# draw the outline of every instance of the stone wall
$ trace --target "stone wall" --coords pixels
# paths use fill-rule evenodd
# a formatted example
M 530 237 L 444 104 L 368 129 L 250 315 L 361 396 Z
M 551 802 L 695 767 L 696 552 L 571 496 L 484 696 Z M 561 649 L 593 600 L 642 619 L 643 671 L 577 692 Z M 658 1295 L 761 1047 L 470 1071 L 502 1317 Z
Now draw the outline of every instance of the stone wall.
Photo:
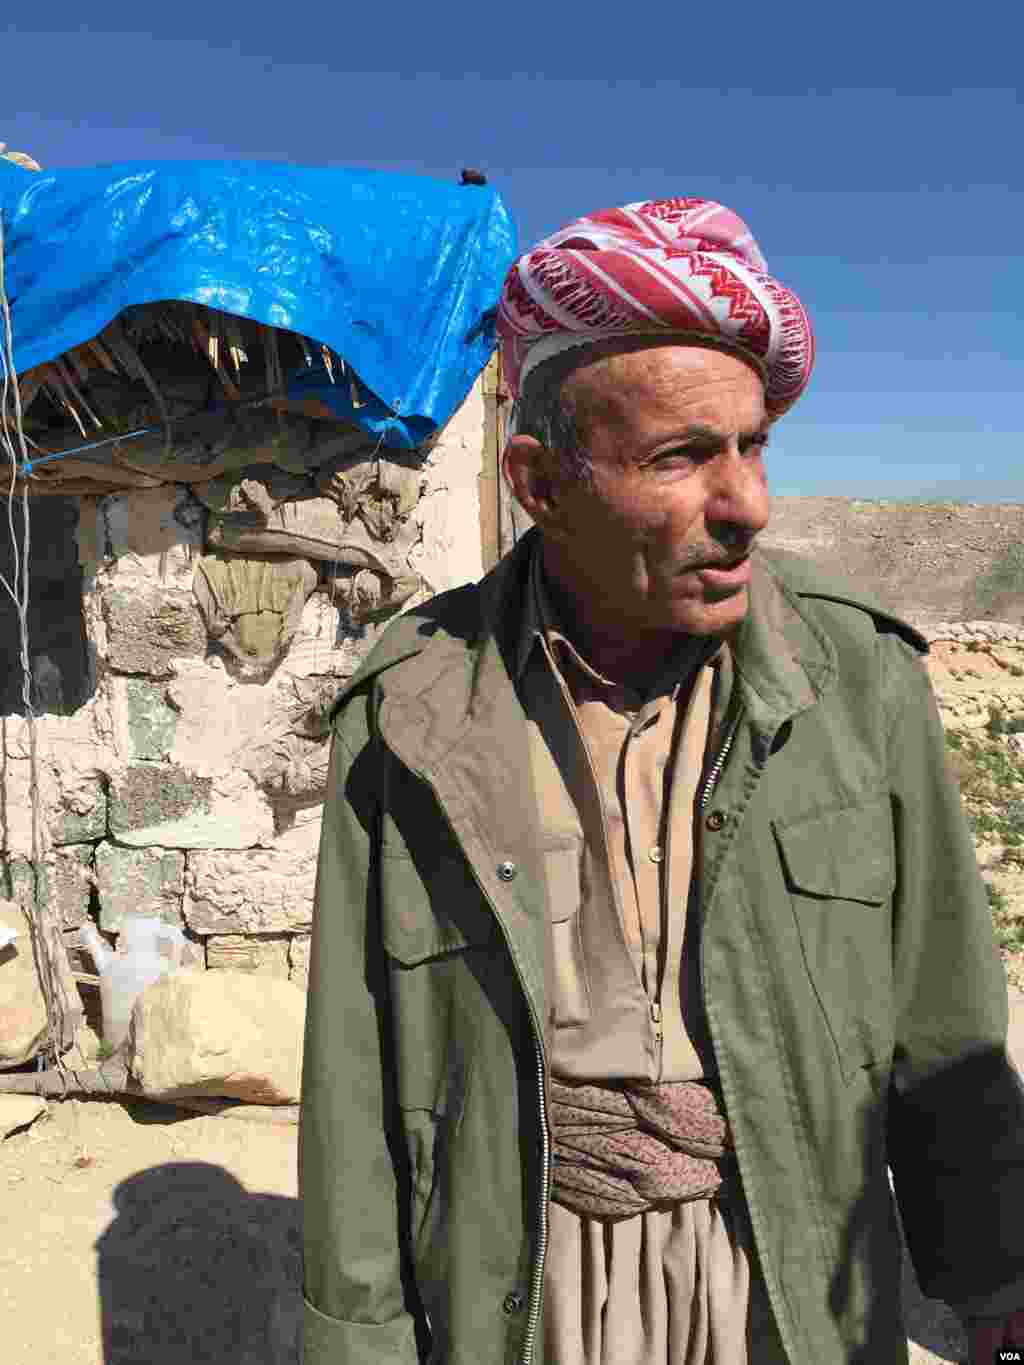
M 254 462 L 173 463 L 148 467 L 143 485 L 105 495 L 38 497 L 32 503 L 34 593 L 31 635 L 45 829 L 45 893 L 57 910 L 73 964 L 79 971 L 95 971 L 77 940 L 88 918 L 113 942 L 128 915 L 155 914 L 185 929 L 191 966 L 244 969 L 305 983 L 317 847 L 328 760 L 326 709 L 397 610 L 482 574 L 479 483 L 487 438 L 480 382 L 429 450 L 406 455 L 374 450 L 348 428 L 312 423 L 301 461 L 261 451 Z M 20 675 L 14 613 L 0 615 L 0 647 L 7 662 L 0 719 L 0 896 L 23 900 L 29 895 L 31 838 L 27 725 L 20 714 Z M 337 450 L 346 431 L 351 449 Z

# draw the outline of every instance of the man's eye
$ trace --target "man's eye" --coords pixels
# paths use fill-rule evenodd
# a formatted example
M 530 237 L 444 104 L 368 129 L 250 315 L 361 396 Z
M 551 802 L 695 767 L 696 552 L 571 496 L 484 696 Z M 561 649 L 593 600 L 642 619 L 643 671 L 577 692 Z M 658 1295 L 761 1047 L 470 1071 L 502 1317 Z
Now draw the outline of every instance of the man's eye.
M 744 449 L 756 448 L 763 449 L 769 444 L 769 434 L 766 432 L 756 434 L 744 443 Z

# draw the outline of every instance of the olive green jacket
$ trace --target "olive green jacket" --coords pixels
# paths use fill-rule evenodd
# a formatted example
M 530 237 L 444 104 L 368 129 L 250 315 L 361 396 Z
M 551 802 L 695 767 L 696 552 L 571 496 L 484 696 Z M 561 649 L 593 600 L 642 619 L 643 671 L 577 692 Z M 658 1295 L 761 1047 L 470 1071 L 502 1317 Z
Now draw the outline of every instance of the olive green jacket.
M 793 1365 L 907 1360 L 899 1307 L 900 1255 L 887 1162 L 923 1290 L 953 1303 L 994 1292 L 1024 1277 L 1024 1101 L 1006 1054 L 1007 993 L 976 861 L 916 632 L 808 562 L 783 552 L 757 551 L 749 605 L 715 709 L 698 807 L 702 917 L 701 970 L 710 1029 L 760 1258 L 782 1339 Z M 523 712 L 511 681 L 534 531 L 481 582 L 441 595 L 395 620 L 337 702 L 312 943 L 300 1142 L 300 1180 L 305 1226 L 306 1365 L 543 1364 L 543 1276 L 550 1160 L 545 1111 L 545 959 L 548 918 Z

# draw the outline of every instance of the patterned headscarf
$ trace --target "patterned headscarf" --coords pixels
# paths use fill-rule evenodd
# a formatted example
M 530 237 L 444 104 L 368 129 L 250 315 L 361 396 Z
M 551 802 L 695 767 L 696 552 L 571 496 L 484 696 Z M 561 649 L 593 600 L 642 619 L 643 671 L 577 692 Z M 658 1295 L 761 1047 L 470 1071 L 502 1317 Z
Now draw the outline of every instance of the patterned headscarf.
M 505 378 L 514 396 L 520 395 L 525 377 L 535 366 L 572 347 L 620 336 L 660 334 L 730 346 L 755 364 L 765 385 L 767 413 L 775 419 L 795 402 L 808 383 L 814 359 L 814 340 L 810 322 L 797 296 L 768 273 L 765 260 L 743 220 L 722 205 L 693 197 L 636 203 L 584 216 L 537 244 L 513 263 L 504 284 L 496 318 Z

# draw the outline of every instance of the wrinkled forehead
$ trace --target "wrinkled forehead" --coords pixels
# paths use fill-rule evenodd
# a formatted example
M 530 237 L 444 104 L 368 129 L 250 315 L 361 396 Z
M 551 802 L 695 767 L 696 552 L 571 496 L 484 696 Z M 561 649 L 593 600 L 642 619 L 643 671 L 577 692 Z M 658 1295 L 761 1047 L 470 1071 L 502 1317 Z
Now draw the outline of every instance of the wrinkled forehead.
M 736 348 L 716 343 L 688 340 L 634 342 L 627 347 L 605 343 L 580 351 L 561 378 L 561 392 L 579 423 L 591 431 L 606 426 L 621 434 L 634 431 L 648 432 L 651 427 L 698 423 L 723 431 L 752 430 L 766 423 L 764 383 L 760 369 Z

